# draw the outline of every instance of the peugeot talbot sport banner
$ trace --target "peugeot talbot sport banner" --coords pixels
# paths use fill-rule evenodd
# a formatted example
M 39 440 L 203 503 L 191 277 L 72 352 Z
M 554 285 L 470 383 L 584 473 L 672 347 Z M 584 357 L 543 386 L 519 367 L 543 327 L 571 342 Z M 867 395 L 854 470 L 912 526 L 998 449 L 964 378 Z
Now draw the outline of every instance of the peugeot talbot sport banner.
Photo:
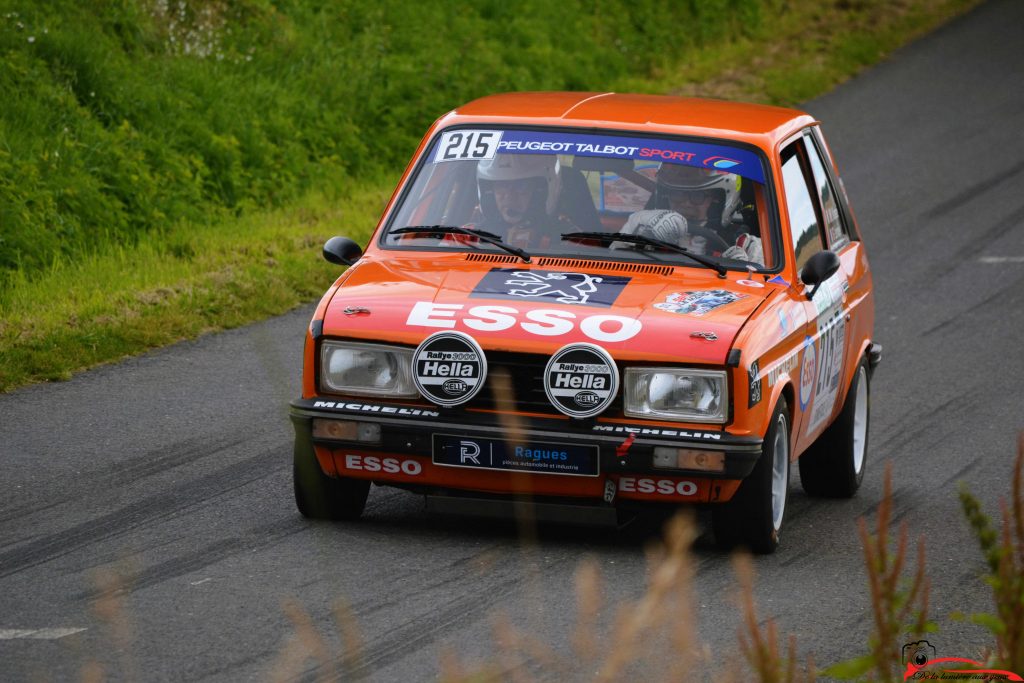
M 666 162 L 727 171 L 761 183 L 766 182 L 760 156 L 751 150 L 738 147 L 678 140 L 527 130 L 490 130 L 460 129 L 442 133 L 432 159 L 433 163 L 458 160 L 476 160 L 491 159 L 497 154 L 562 154 Z

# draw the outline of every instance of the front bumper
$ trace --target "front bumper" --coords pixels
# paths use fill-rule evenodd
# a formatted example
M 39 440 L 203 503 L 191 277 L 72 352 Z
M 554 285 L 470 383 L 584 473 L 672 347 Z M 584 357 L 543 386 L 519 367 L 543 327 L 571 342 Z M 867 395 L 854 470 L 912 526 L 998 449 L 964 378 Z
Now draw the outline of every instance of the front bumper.
M 625 500 L 673 502 L 721 502 L 731 498 L 739 483 L 753 468 L 762 450 L 762 439 L 735 436 L 723 431 L 678 428 L 598 419 L 577 420 L 552 416 L 506 414 L 353 399 L 320 399 L 299 399 L 291 403 L 291 417 L 296 433 L 296 449 L 313 452 L 326 475 L 369 479 L 428 493 L 453 491 L 586 498 L 607 502 Z M 559 444 L 591 450 L 597 462 L 587 477 L 535 471 L 453 466 L 435 462 L 436 435 L 454 435 L 470 440 L 524 444 Z M 724 472 L 657 468 L 651 463 L 656 446 L 724 452 Z M 380 441 L 373 443 L 312 437 L 312 420 L 316 418 L 350 420 L 380 425 Z

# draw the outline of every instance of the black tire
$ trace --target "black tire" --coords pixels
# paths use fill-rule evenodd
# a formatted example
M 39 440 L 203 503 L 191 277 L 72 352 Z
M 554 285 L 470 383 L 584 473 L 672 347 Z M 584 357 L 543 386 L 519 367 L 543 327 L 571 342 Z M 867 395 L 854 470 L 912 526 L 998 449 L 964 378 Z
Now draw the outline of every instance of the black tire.
M 798 460 L 802 488 L 811 496 L 838 498 L 848 498 L 854 496 L 864 477 L 868 441 L 870 409 L 869 375 L 866 360 L 861 360 L 858 366 L 841 411 L 837 418 Z
M 727 550 L 741 545 L 754 553 L 767 554 L 774 552 L 778 546 L 788 495 L 791 436 L 790 417 L 785 397 L 780 397 L 773 412 L 761 455 L 751 473 L 743 481 L 731 501 L 713 507 L 712 518 L 715 539 L 719 546 Z
M 307 518 L 337 520 L 353 520 L 359 518 L 364 510 L 370 486 L 370 481 L 346 478 L 336 478 L 325 475 L 321 469 L 311 448 L 303 448 L 300 444 L 296 444 L 293 459 L 293 482 L 296 505 L 301 514 Z

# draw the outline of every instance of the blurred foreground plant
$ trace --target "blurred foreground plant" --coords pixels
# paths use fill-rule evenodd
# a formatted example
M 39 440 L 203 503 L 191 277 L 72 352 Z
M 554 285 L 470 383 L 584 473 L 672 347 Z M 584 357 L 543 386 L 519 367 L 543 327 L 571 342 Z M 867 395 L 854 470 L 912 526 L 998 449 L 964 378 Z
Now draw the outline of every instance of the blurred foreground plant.
M 874 627 L 869 638 L 869 654 L 831 666 L 825 673 L 838 678 L 877 681 L 901 681 L 902 653 L 898 646 L 901 636 L 909 634 L 920 635 L 935 629 L 927 619 L 930 582 L 925 572 L 925 548 L 923 538 L 918 541 L 916 568 L 911 578 L 903 575 L 908 553 L 908 532 L 906 523 L 901 524 L 895 542 L 895 550 L 890 549 L 892 505 L 892 463 L 886 463 L 883 496 L 878 508 L 875 535 L 870 534 L 865 518 L 858 519 L 858 528 L 862 543 L 866 570 L 870 589 Z
M 988 628 L 996 638 L 996 650 L 990 655 L 988 664 L 996 668 L 1018 672 L 1024 670 L 1024 496 L 1022 492 L 1022 470 L 1024 466 L 1024 430 L 1018 434 L 1018 442 L 1012 482 L 1012 499 L 1009 506 L 1005 500 L 1001 500 L 1002 532 L 995 529 L 990 518 L 983 512 L 979 500 L 971 494 L 965 485 L 961 487 L 960 498 L 963 510 L 984 554 L 989 570 L 985 580 L 991 586 L 996 614 L 972 614 L 972 621 Z
M 780 650 L 775 623 L 770 619 L 763 629 L 758 624 L 753 588 L 753 567 L 749 556 L 738 556 L 734 564 L 739 580 L 738 602 L 745 619 L 737 638 L 750 671 L 740 672 L 737 660 L 731 657 L 723 664 L 713 660 L 712 650 L 699 642 L 692 596 L 694 569 L 690 547 L 696 535 L 693 519 L 680 514 L 666 524 L 663 540 L 648 549 L 648 585 L 642 597 L 620 604 L 609 629 L 604 627 L 600 617 L 603 608 L 601 574 L 594 560 L 585 560 L 576 571 L 577 613 L 571 655 L 561 655 L 549 645 L 514 627 L 506 616 L 498 619 L 495 625 L 496 656 L 476 667 L 466 667 L 450 649 L 442 657 L 441 679 L 451 683 L 507 680 L 526 681 L 542 679 L 614 681 L 627 680 L 684 681 L 704 680 L 791 683 L 814 680 L 813 659 L 802 667 L 797 659 L 795 638 L 790 636 L 785 654 Z M 719 648 L 722 653 L 733 653 L 732 648 Z
M 585 560 L 576 572 L 577 616 L 572 642 L 573 656 L 560 655 L 549 645 L 520 631 L 504 616 L 495 621 L 496 659 L 474 668 L 468 668 L 450 651 L 442 659 L 441 679 L 450 682 L 501 680 L 533 680 L 531 669 L 544 670 L 546 679 L 556 670 L 563 680 L 611 681 L 638 680 L 692 681 L 702 666 L 703 655 L 696 646 L 691 592 L 693 571 L 689 548 L 695 536 L 694 523 L 689 517 L 677 516 L 666 525 L 663 541 L 648 549 L 648 587 L 642 596 L 619 606 L 606 637 L 599 618 L 603 607 L 600 572 L 593 560 Z
M 768 619 L 763 631 L 759 625 L 753 595 L 753 583 L 754 571 L 749 555 L 737 555 L 734 559 L 734 565 L 740 585 L 740 601 L 743 612 L 744 623 L 738 634 L 740 649 L 749 666 L 756 674 L 756 680 L 762 683 L 793 683 L 797 681 L 806 681 L 810 682 L 815 680 L 815 669 L 813 658 L 809 655 L 806 668 L 801 668 L 798 662 L 796 651 L 796 637 L 791 634 L 788 640 L 786 655 L 780 653 L 776 626 L 774 620 Z

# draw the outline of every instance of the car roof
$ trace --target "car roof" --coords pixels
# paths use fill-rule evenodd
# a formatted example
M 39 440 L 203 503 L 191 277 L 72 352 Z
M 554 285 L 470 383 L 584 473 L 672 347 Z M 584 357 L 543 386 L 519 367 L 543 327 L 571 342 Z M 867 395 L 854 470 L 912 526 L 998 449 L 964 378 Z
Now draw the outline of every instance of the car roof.
M 622 129 L 742 140 L 770 150 L 778 140 L 815 121 L 807 113 L 794 109 L 709 99 L 656 95 L 586 92 L 519 92 L 493 95 L 472 101 L 452 111 L 438 122 L 442 126 L 473 122 Z

